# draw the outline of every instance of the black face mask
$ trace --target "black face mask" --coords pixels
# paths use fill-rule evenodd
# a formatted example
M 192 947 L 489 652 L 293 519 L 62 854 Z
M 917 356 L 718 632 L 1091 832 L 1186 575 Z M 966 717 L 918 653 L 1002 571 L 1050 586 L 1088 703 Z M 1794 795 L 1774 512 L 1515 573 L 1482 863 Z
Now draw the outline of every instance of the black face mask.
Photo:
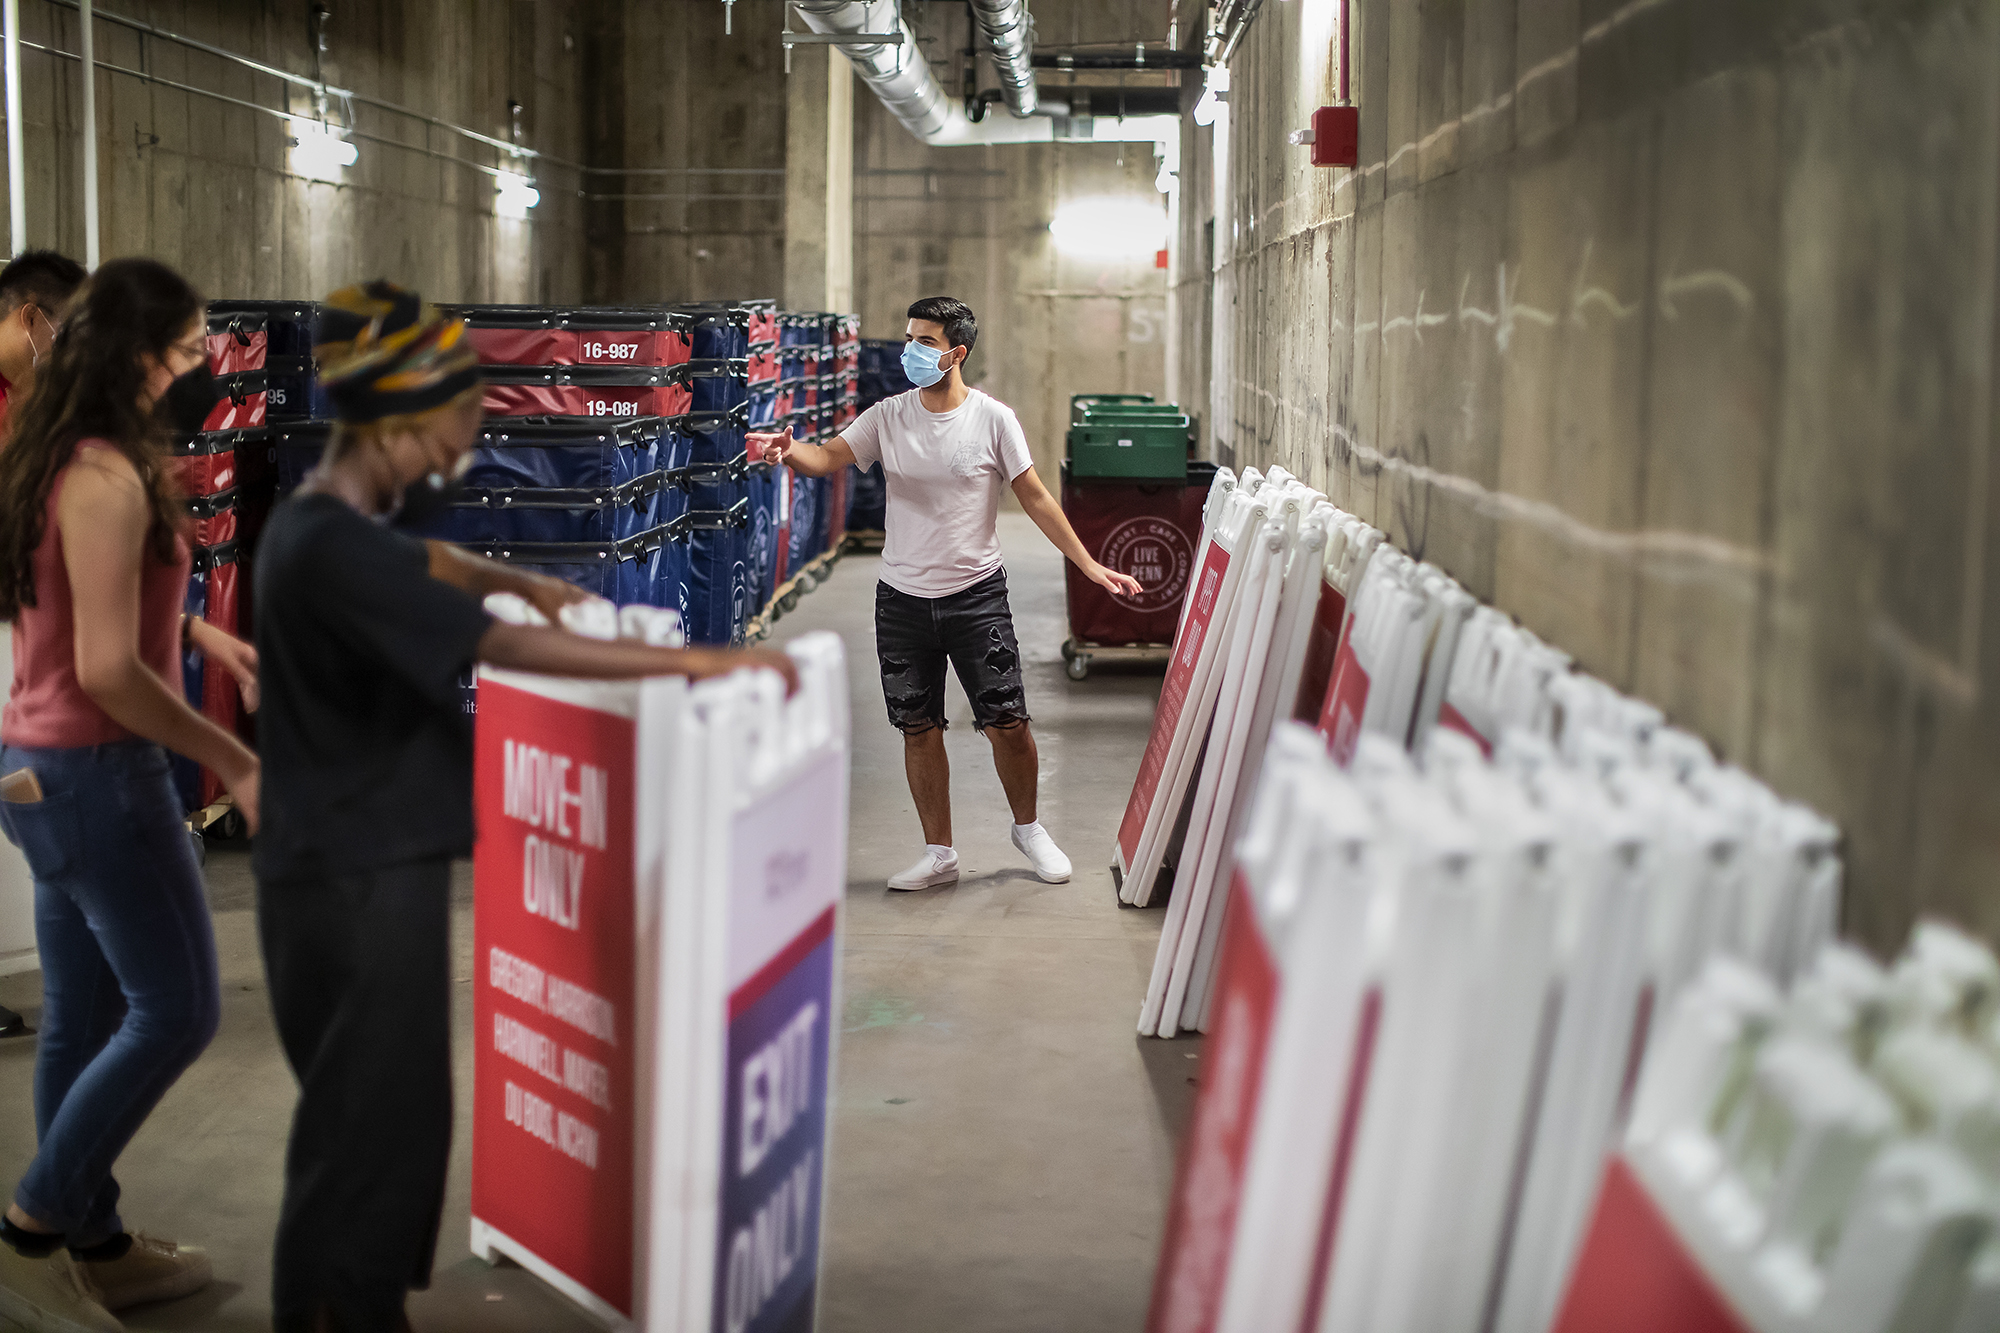
M 169 428 L 178 434 L 192 434 L 201 430 L 220 395 L 210 367 L 205 363 L 173 380 L 159 400 L 156 410 Z
M 388 518 L 393 527 L 415 529 L 429 528 L 440 520 L 464 492 L 461 478 L 433 471 L 404 488 L 398 507 Z

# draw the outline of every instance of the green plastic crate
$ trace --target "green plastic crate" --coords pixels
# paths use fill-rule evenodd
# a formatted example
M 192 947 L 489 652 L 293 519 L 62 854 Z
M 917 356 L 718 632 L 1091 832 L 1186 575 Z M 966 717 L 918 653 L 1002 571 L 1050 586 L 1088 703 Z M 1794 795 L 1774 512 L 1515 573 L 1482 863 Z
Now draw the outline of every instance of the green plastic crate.
M 1134 404 L 1153 404 L 1155 400 L 1151 394 L 1129 394 L 1101 393 L 1073 395 L 1071 417 L 1073 423 L 1081 420 L 1084 413 L 1093 405 Z
M 1186 472 L 1191 434 L 1188 417 L 1180 416 L 1105 422 L 1090 421 L 1070 427 L 1067 452 L 1072 476 L 1079 478 L 1110 478 L 1152 480 L 1184 480 Z
M 1072 424 L 1076 425 L 1135 420 L 1142 421 L 1180 418 L 1185 415 L 1177 405 L 1161 404 L 1157 405 L 1120 405 L 1086 408 L 1081 415 L 1073 419 Z

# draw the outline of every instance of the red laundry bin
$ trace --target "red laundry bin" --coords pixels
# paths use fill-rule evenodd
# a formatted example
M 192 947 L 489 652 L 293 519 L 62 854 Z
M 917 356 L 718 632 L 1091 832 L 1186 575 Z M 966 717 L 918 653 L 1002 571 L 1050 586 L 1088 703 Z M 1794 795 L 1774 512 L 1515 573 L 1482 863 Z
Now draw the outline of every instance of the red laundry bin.
M 1071 637 L 1064 656 L 1087 647 L 1128 648 L 1170 648 L 1201 537 L 1203 508 L 1214 473 L 1213 464 L 1191 462 L 1186 483 L 1074 479 L 1066 462 L 1062 468 L 1061 504 L 1087 552 L 1110 569 L 1132 575 L 1144 585 L 1137 597 L 1111 593 L 1087 578 L 1074 564 L 1066 565 L 1068 615 Z

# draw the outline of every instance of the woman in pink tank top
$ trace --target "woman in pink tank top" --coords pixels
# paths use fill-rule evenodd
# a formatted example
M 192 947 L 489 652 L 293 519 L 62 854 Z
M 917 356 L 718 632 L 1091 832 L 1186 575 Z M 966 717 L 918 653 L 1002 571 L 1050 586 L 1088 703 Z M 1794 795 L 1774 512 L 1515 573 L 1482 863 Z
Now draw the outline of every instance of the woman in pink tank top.
M 189 560 L 186 512 L 167 451 L 169 426 L 197 430 L 216 396 L 207 369 L 202 299 L 182 277 L 152 260 L 124 259 L 102 265 L 73 298 L 28 400 L 13 407 L 11 438 L 0 454 L 0 618 L 14 621 L 15 681 L 0 723 L 0 828 L 24 853 L 34 874 L 36 922 L 45 998 L 35 1080 L 37 1151 L 0 1222 L 0 1313 L 32 1327 L 118 1328 L 112 1308 L 187 1294 L 210 1279 L 203 1251 L 126 1232 L 111 1167 L 162 1095 L 210 1042 L 220 1018 L 213 926 L 165 752 L 173 750 L 215 770 L 254 829 L 258 814 L 258 760 L 240 741 L 187 706 L 179 684 Z M 195 643 L 254 692 L 254 652 L 206 625 Z

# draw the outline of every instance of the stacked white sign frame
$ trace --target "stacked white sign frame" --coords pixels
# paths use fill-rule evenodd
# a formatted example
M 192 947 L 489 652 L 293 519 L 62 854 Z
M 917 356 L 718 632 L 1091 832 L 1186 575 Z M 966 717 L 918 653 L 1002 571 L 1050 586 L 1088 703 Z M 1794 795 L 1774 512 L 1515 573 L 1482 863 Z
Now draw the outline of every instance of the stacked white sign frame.
M 1462 627 L 1477 603 L 1444 573 L 1384 543 L 1376 547 L 1351 605 L 1350 621 L 1319 718 L 1335 757 L 1345 763 L 1362 734 L 1382 735 L 1402 745 L 1420 747 L 1434 724 Z
M 1245 576 L 1267 515 L 1267 500 L 1258 497 L 1263 477 L 1252 468 L 1239 480 L 1219 472 L 1204 513 L 1203 541 L 1149 743 L 1113 852 L 1122 901 L 1134 906 L 1149 906 L 1207 737 L 1221 683 L 1223 663 L 1241 607 Z
M 792 1313 L 783 1305 L 816 1298 L 832 1068 L 837 1054 L 838 923 L 845 878 L 850 717 L 842 644 L 833 634 L 811 634 L 786 645 L 799 668 L 800 689 L 790 700 L 771 673 L 741 673 L 675 691 L 676 682 L 647 682 L 660 708 L 675 711 L 678 742 L 662 759 L 661 779 L 671 794 L 657 874 L 661 895 L 651 1146 L 642 1327 L 662 1333 L 761 1328 Z
M 1419 771 L 1396 742 L 1365 734 L 1344 773 L 1309 732 L 1290 726 L 1274 737 L 1242 852 L 1225 976 L 1218 984 L 1215 1030 L 1155 1298 L 1155 1322 L 1229 1330 L 1422 1328 L 1447 1333 L 1545 1333 L 1558 1307 L 1647 1039 L 1653 1005 L 1669 1003 L 1677 980 L 1672 926 L 1692 910 L 1723 949 L 1743 950 L 1745 906 L 1823 875 L 1825 848 L 1767 819 L 1744 834 L 1740 874 L 1708 893 L 1700 857 L 1680 854 L 1697 825 L 1662 817 L 1667 783 L 1698 804 L 1746 800 L 1712 758 L 1683 772 L 1656 768 L 1644 735 L 1609 733 L 1574 740 L 1589 760 L 1568 761 L 1546 737 L 1510 729 L 1490 763 L 1472 738 L 1439 729 Z M 1264 1018 L 1243 978 L 1260 952 L 1271 959 Z
M 545 1263 L 529 1267 L 612 1326 L 699 1333 L 813 1326 L 818 1289 L 833 1066 L 837 1057 L 841 911 L 845 882 L 851 722 L 843 643 L 833 634 L 815 633 L 787 644 L 801 683 L 789 698 L 777 673 L 742 671 L 694 685 L 672 675 L 634 682 L 535 681 L 550 696 L 600 706 L 608 699 L 636 721 L 636 822 L 637 1080 L 634 1317 L 631 1321 Z M 595 601 L 564 609 L 564 626 L 586 636 L 678 647 L 685 641 L 675 612 Z M 545 623 L 518 597 L 495 596 L 487 609 L 511 623 Z
M 1204 1029 L 1219 941 L 1232 846 L 1259 776 L 1259 767 L 1272 727 L 1295 698 L 1327 561 L 1328 537 L 1340 512 L 1280 470 L 1261 485 L 1268 515 L 1239 599 L 1208 734 L 1208 750 L 1191 803 L 1166 920 L 1140 1022 L 1141 1033 L 1171 1037 L 1178 1029 Z
M 1687 1250 L 1748 1326 L 1762 1333 L 1965 1333 L 2000 1328 L 2000 1031 L 2000 965 L 1983 945 L 1944 925 L 1924 923 L 1892 973 L 1848 946 L 1827 946 L 1800 973 L 1787 996 L 1762 972 L 1717 955 L 1675 1004 L 1639 1091 L 1625 1156 Z

